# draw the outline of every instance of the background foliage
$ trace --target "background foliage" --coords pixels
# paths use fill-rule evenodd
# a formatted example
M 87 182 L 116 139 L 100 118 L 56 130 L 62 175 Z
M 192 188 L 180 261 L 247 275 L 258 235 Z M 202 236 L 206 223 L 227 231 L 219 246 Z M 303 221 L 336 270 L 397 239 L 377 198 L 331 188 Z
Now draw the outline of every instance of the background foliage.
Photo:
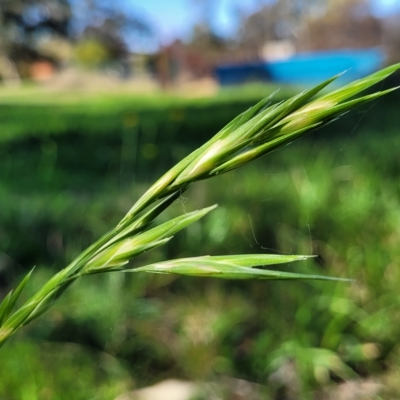
M 148 261 L 205 254 L 271 252 L 318 254 L 318 261 L 294 266 L 289 269 L 355 278 L 353 284 L 318 282 L 222 282 L 209 279 L 116 275 L 93 277 L 77 283 L 39 323 L 32 324 L 2 349 L 0 392 L 5 399 L 63 399 L 112 398 L 126 390 L 172 377 L 214 382 L 224 386 L 224 377 L 234 377 L 257 383 L 274 399 L 284 394 L 292 399 L 358 376 L 378 378 L 387 385 L 385 398 L 389 398 L 399 366 L 396 358 L 400 333 L 398 315 L 400 189 L 397 150 L 400 141 L 396 111 L 400 96 L 394 93 L 243 169 L 193 187 L 163 218 L 218 202 L 222 206 L 209 217 L 176 236 L 171 244 L 142 256 Z M 33 93 L 21 99 L 2 97 L 2 115 L 0 187 L 0 291 L 5 293 L 28 268 L 38 265 L 33 288 L 63 266 L 119 219 L 132 203 L 158 175 L 212 135 L 240 111 L 253 104 L 259 92 L 253 88 L 236 92 L 226 92 L 209 101 L 172 98 L 131 100 L 123 96 L 93 99 L 49 98 L 39 105 Z

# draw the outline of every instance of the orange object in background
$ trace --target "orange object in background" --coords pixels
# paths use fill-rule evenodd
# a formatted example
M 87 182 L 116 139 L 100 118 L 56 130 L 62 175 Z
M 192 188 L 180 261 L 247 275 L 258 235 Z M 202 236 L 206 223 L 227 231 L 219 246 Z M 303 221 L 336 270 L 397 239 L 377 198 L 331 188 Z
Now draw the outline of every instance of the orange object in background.
M 52 78 L 55 72 L 55 67 L 51 62 L 42 60 L 44 61 L 36 61 L 32 63 L 29 67 L 29 75 L 33 80 L 38 81 L 44 81 L 48 80 Z

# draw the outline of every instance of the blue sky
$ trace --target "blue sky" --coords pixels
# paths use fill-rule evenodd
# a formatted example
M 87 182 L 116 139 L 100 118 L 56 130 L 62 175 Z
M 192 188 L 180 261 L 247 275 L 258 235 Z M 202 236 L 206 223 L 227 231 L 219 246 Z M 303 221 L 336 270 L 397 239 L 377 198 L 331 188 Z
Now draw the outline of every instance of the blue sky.
M 378 16 L 385 16 L 394 12 L 399 13 L 400 11 L 400 0 L 373 0 L 375 1 L 371 1 L 371 6 L 373 13 L 377 15 Z
M 192 27 L 201 14 L 198 4 L 202 2 L 198 0 L 135 0 L 137 1 L 127 0 L 133 7 L 150 21 L 158 27 L 160 34 L 160 42 L 169 42 L 177 37 L 184 38 L 189 37 Z M 216 0 L 208 2 L 212 4 L 212 18 L 215 26 L 223 36 L 228 36 L 235 33 L 237 17 L 239 11 L 244 14 L 248 14 L 257 10 L 260 6 L 274 0 Z M 371 4 L 371 9 L 374 14 L 381 17 L 394 12 L 400 12 L 400 0 L 370 0 Z
M 204 14 L 199 5 L 203 2 L 211 4 L 211 9 L 208 10 L 213 26 L 215 32 L 225 37 L 234 36 L 238 26 L 239 15 L 247 15 L 258 10 L 262 5 L 279 0 L 211 0 L 207 1 L 199 0 L 111 0 L 114 7 L 133 12 L 143 18 L 156 28 L 158 37 L 154 39 L 150 39 L 140 44 L 135 42 L 134 50 L 139 51 L 155 51 L 159 45 L 165 45 L 170 43 L 177 38 L 185 39 L 189 39 L 194 26 Z M 371 10 L 374 15 L 381 17 L 397 12 L 400 13 L 400 0 L 369 0 L 371 5 Z M 85 15 L 83 7 L 85 3 L 80 0 L 69 0 L 72 2 L 76 15 Z
M 135 0 L 134 9 L 140 12 L 150 21 L 156 25 L 160 31 L 161 40 L 167 42 L 178 37 L 182 38 L 189 37 L 194 24 L 198 21 L 201 15 L 201 11 L 199 5 L 200 1 L 196 0 Z M 266 4 L 269 0 L 215 0 L 212 2 L 212 18 L 214 25 L 220 32 L 219 33 L 227 37 L 235 31 L 238 12 L 249 14 L 259 9 L 262 4 Z

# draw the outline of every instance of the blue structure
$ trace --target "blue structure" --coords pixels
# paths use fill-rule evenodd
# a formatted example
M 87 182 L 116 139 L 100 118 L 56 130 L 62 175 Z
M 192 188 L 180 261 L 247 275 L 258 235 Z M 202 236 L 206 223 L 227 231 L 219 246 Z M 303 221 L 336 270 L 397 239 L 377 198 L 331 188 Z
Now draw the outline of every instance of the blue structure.
M 243 83 L 253 81 L 270 81 L 287 84 L 300 85 L 314 84 L 322 81 L 342 72 L 347 72 L 338 79 L 339 83 L 344 83 L 361 78 L 379 69 L 383 64 L 385 60 L 384 53 L 379 49 L 373 48 L 358 50 L 338 50 L 298 54 L 286 60 L 272 62 L 250 63 L 239 65 L 229 65 L 217 67 L 216 71 L 217 79 L 222 86 Z
M 272 79 L 270 73 L 269 73 L 267 64 L 263 62 L 259 62 L 257 63 L 249 63 L 234 65 L 229 65 L 221 66 L 217 67 L 215 72 L 220 85 L 225 86 L 227 85 L 240 84 L 248 82 L 252 82 L 269 81 Z

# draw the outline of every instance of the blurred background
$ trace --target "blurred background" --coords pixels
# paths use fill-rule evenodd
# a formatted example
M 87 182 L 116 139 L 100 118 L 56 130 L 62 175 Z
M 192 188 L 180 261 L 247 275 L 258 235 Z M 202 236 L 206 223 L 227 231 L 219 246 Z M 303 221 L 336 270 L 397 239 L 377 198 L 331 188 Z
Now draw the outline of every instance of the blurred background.
M 159 219 L 163 220 L 218 202 L 219 209 L 177 235 L 171 243 L 142 256 L 133 265 L 179 257 L 242 253 L 317 254 L 315 261 L 281 267 L 285 270 L 354 278 L 354 283 L 310 282 L 235 282 L 167 276 L 109 274 L 82 279 L 70 288 L 48 313 L 16 334 L 0 351 L 0 397 L 5 400 L 68 399 L 157 399 L 157 390 L 163 400 L 218 399 L 239 400 L 246 399 L 397 399 L 400 391 L 400 295 L 400 232 L 399 93 L 393 93 L 274 153 L 243 168 L 207 182 L 198 182 Z M 357 79 L 400 60 L 400 1 L 396 0 L 142 0 L 0 0 L 0 295 L 1 299 L 32 267 L 36 266 L 26 297 L 114 224 L 156 178 L 256 101 L 277 91 L 271 101 L 279 101 L 346 69 L 337 84 Z M 399 74 L 380 84 L 379 89 L 400 85 Z

